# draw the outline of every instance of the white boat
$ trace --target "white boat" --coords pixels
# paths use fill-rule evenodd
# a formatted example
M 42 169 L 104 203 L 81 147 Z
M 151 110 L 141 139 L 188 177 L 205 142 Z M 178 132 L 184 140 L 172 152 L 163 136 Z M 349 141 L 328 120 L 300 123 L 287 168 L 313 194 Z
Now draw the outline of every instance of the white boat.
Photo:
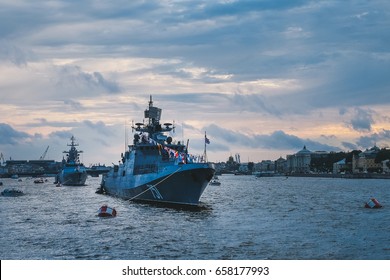
M 218 178 L 217 176 L 214 176 L 210 182 L 209 185 L 212 185 L 217 186 L 221 185 L 221 183 Z

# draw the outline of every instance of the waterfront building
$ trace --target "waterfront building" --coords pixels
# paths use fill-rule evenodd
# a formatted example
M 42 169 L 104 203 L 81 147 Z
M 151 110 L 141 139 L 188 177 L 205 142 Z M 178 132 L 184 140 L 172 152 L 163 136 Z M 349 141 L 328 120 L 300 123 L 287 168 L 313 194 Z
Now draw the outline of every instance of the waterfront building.
M 364 173 L 371 172 L 375 170 L 380 170 L 378 169 L 382 168 L 382 163 L 379 163 L 375 162 L 376 157 L 380 150 L 377 146 L 372 147 L 372 148 L 360 153 L 356 156 L 357 155 L 353 155 L 352 162 L 352 172 L 355 173 Z
M 384 173 L 390 173 L 389 163 L 390 161 L 389 159 L 382 161 L 382 169 Z
M 262 160 L 261 162 L 257 163 L 255 167 L 255 171 L 264 172 L 270 172 L 270 171 L 274 172 L 275 170 L 275 162 L 271 160 Z
M 240 163 L 238 170 L 238 172 L 242 173 L 246 173 L 245 174 L 249 172 L 249 163 Z
M 308 173 L 310 172 L 311 152 L 304 145 L 303 149 L 292 155 L 287 155 L 287 168 L 288 172 L 293 173 Z
M 0 164 L 0 177 L 2 177 L 6 174 L 8 173 L 8 169 L 4 166 L 1 166 Z
M 281 157 L 275 161 L 275 169 L 276 173 L 283 174 L 287 172 L 287 160 Z
M 347 168 L 346 158 L 343 159 L 339 161 L 334 163 L 333 166 L 333 173 L 336 174 L 343 172 L 345 172 L 346 166 Z

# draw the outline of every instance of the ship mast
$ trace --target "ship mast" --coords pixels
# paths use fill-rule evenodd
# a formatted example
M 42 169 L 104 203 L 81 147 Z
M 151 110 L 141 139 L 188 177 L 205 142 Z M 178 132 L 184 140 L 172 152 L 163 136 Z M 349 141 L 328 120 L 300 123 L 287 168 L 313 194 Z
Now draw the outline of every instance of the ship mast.
M 142 123 L 136 123 L 135 125 L 136 127 L 132 126 L 132 129 L 138 132 L 147 132 L 151 138 L 155 138 L 158 135 L 164 132 L 168 132 L 174 129 L 174 125 L 172 128 L 171 125 L 173 124 L 167 123 L 164 124 L 165 127 L 162 127 L 160 123 L 162 109 L 153 106 L 153 104 L 152 95 L 150 95 L 149 107 L 144 112 L 144 118 L 148 118 L 148 123 L 146 126 Z
M 206 130 L 205 132 L 204 147 L 204 162 L 207 162 L 207 156 L 206 145 L 209 144 L 210 144 L 210 142 L 208 138 L 207 139 Z
M 80 163 L 79 157 L 80 153 L 83 153 L 83 151 L 80 151 L 76 149 L 77 148 L 75 147 L 80 145 L 74 140 L 76 140 L 74 136 L 72 134 L 71 140 L 71 144 L 68 144 L 66 145 L 70 147 L 69 151 L 65 151 L 62 153 L 65 153 L 67 157 L 67 160 L 65 161 L 69 162 Z

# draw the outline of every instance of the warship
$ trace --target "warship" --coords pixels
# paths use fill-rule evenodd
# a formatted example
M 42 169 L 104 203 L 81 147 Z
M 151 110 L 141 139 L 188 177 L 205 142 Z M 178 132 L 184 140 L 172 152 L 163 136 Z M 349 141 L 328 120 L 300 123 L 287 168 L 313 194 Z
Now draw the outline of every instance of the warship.
M 63 159 L 63 166 L 60 172 L 57 176 L 55 183 L 64 185 L 69 186 L 84 186 L 88 175 L 86 168 L 83 163 L 80 162 L 79 155 L 83 152 L 76 149 L 78 145 L 75 140 L 75 136 L 71 136 L 71 143 L 67 145 L 70 146 L 69 151 L 63 151 L 66 155 L 66 159 Z
M 173 141 L 172 137 L 166 134 L 175 128 L 174 124 L 168 123 L 160 124 L 162 109 L 153 106 L 152 96 L 150 96 L 149 106 L 144 112 L 144 118 L 147 119 L 147 123 L 137 123 L 131 127 L 135 132 L 132 145 L 127 145 L 126 150 L 121 159 L 118 165 L 114 165 L 110 171 L 102 176 L 101 191 L 106 194 L 119 197 L 127 200 L 148 203 L 158 203 L 174 205 L 179 205 L 198 206 L 200 198 L 205 189 L 215 172 L 214 164 L 208 163 L 205 156 L 195 156 L 188 153 L 188 140 L 186 145 L 179 142 Z

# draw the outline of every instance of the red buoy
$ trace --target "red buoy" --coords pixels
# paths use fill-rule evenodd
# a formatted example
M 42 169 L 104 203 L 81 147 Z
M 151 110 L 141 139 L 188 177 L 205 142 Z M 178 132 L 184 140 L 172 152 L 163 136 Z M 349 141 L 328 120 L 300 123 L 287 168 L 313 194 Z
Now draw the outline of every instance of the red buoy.
M 382 206 L 375 198 L 371 198 L 365 205 L 365 208 L 381 208 Z
M 115 208 L 110 207 L 106 205 L 102 205 L 104 206 L 101 206 L 98 212 L 98 216 L 101 217 L 116 217 L 117 213 L 115 209 Z

